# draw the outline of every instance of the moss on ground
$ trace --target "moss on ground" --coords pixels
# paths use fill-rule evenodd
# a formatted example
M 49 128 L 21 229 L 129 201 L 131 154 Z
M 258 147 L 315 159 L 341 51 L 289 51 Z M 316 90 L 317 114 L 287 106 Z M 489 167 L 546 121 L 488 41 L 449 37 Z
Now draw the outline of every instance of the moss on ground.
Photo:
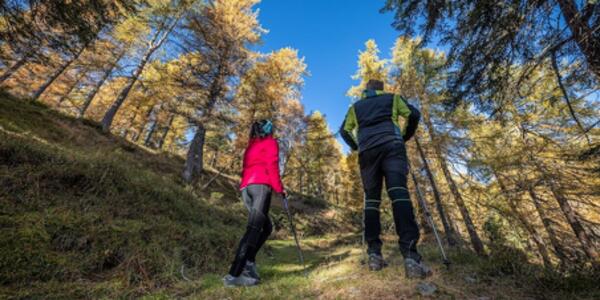
M 162 154 L 148 152 L 117 138 L 101 134 L 98 128 L 77 120 L 62 116 L 40 105 L 21 101 L 3 94 L 0 104 L 0 281 L 0 299 L 10 295 L 16 298 L 45 298 L 50 295 L 68 298 L 128 295 L 140 295 L 155 289 L 171 286 L 180 280 L 182 266 L 190 276 L 220 270 L 224 249 L 232 249 L 244 227 L 245 216 L 241 204 L 234 204 L 237 195 L 228 182 L 216 182 L 214 188 L 201 192 L 185 186 L 179 180 L 180 160 Z M 213 205 L 209 200 L 210 194 L 220 192 L 228 205 Z

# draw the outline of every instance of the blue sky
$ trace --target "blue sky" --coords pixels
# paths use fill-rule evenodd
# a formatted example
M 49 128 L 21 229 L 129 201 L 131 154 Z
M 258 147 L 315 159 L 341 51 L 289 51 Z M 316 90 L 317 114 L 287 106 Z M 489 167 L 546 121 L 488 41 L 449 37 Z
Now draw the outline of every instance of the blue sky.
M 351 99 L 344 94 L 356 82 L 351 79 L 357 68 L 358 51 L 364 49 L 364 43 L 371 38 L 375 39 L 381 51 L 381 57 L 389 57 L 390 50 L 398 34 L 391 26 L 394 14 L 388 13 L 384 14 L 378 13 L 385 1 L 381 0 L 346 1 L 338 0 L 263 0 L 258 6 L 260 10 L 259 18 L 263 27 L 270 32 L 263 37 L 263 44 L 258 49 L 263 52 L 267 52 L 288 46 L 298 50 L 300 56 L 304 57 L 311 75 L 306 78 L 302 101 L 308 113 L 317 109 L 326 115 L 332 130 L 336 132 L 341 123 Z

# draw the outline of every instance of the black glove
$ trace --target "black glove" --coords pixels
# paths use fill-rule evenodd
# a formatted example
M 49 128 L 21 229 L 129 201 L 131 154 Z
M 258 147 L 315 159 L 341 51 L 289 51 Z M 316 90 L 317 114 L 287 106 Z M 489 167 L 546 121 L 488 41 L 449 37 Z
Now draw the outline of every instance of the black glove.
M 410 140 L 413 137 L 417 130 L 420 119 L 420 113 L 415 107 L 410 104 L 406 103 L 408 108 L 411 112 L 408 118 L 407 122 L 406 131 L 403 136 L 403 140 L 406 141 Z

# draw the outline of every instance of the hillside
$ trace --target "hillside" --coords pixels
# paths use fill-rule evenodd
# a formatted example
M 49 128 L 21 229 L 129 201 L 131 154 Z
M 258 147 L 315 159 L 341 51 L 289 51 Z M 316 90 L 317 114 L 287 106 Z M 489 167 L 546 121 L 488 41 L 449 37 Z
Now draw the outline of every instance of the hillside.
M 224 254 L 231 254 L 245 226 L 245 210 L 238 198 L 236 183 L 225 177 L 218 177 L 206 190 L 183 186 L 179 176 L 183 162 L 181 158 L 159 153 L 153 153 L 119 138 L 102 134 L 96 124 L 63 116 L 41 105 L 19 100 L 2 93 L 0 103 L 0 282 L 0 297 L 35 298 L 50 294 L 57 298 L 108 297 L 140 295 L 159 288 L 167 288 L 182 280 L 182 268 L 186 277 L 196 278 L 208 272 L 225 272 Z M 314 207 L 315 200 L 295 201 L 293 208 L 311 211 L 311 219 L 324 207 Z M 285 233 L 282 211 L 275 206 L 274 217 L 281 236 Z M 318 232 L 316 227 L 304 226 L 306 231 Z M 301 228 L 309 219 L 299 218 Z
M 452 269 L 446 270 L 440 262 L 437 249 L 426 236 L 423 246 L 424 255 L 436 271 L 434 277 L 426 281 L 404 280 L 402 264 L 391 237 L 387 238 L 385 254 L 390 257 L 391 267 L 380 273 L 370 273 L 361 264 L 360 237 L 344 212 L 315 199 L 295 200 L 293 204 L 308 265 L 308 277 L 304 277 L 278 201 L 272 211 L 277 231 L 258 259 L 265 282 L 258 287 L 247 289 L 224 289 L 220 280 L 227 268 L 230 256 L 245 225 L 245 213 L 231 179 L 219 176 L 205 191 L 183 185 L 178 176 L 182 159 L 150 151 L 115 137 L 102 134 L 96 124 L 63 116 L 45 107 L 2 94 L 0 104 L 0 271 L 0 298 L 129 298 L 143 296 L 151 300 L 186 297 L 194 299 L 312 299 L 406 299 L 424 297 L 418 289 L 424 282 L 435 286 L 436 291 L 426 297 L 445 299 L 562 299 L 566 298 L 597 299 L 600 293 L 593 277 L 563 277 L 543 272 L 539 266 L 530 264 L 520 251 L 513 249 L 492 252 L 490 258 L 480 258 L 466 250 L 451 250 Z

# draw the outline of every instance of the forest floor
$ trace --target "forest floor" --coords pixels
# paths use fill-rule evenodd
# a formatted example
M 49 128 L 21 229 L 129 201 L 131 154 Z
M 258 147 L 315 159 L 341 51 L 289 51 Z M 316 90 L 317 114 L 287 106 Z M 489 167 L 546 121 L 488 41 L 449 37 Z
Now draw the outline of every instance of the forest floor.
M 357 242 L 361 237 L 354 235 L 342 235 L 305 239 L 301 241 L 307 269 L 306 276 L 298 259 L 296 247 L 293 239 L 268 241 L 267 249 L 260 254 L 257 261 L 263 282 L 256 287 L 238 288 L 224 287 L 221 279 L 224 274 L 210 274 L 182 283 L 173 289 L 148 295 L 144 299 L 168 299 L 172 298 L 207 299 L 475 299 L 480 300 L 503 299 L 598 299 L 598 291 L 557 291 L 550 287 L 544 288 L 535 285 L 520 274 L 493 274 L 492 266 L 487 259 L 478 257 L 469 251 L 450 250 L 449 253 L 452 264 L 449 270 L 442 264 L 437 246 L 429 242 L 422 243 L 421 250 L 425 260 L 432 267 L 434 275 L 424 280 L 418 279 L 407 279 L 404 275 L 403 261 L 391 236 L 387 237 L 384 249 L 384 254 L 390 266 L 379 272 L 370 272 L 363 263 L 364 252 Z M 224 271 L 228 266 L 228 261 L 224 261 Z
M 132 298 L 159 299 L 344 299 L 600 299 L 597 276 L 569 277 L 554 273 L 546 273 L 539 265 L 531 264 L 521 251 L 509 248 L 482 258 L 467 250 L 448 250 L 452 265 L 449 271 L 442 265 L 436 245 L 425 237 L 420 250 L 435 273 L 426 280 L 407 280 L 393 236 L 386 236 L 384 254 L 391 266 L 374 274 L 361 264 L 363 254 L 357 229 L 347 211 L 320 200 L 296 195 L 290 203 L 300 233 L 308 271 L 305 278 L 279 201 L 275 201 L 271 212 L 276 231 L 259 256 L 258 262 L 263 281 L 259 286 L 248 288 L 225 288 L 221 281 L 245 224 L 246 212 L 239 200 L 235 180 L 221 176 L 205 189 L 194 189 L 180 181 L 182 158 L 140 147 L 118 137 L 102 134 L 95 123 L 64 116 L 42 105 L 25 101 L 0 93 L 0 299 L 125 299 Z M 419 287 L 424 285 L 435 286 L 435 292 L 424 296 Z

